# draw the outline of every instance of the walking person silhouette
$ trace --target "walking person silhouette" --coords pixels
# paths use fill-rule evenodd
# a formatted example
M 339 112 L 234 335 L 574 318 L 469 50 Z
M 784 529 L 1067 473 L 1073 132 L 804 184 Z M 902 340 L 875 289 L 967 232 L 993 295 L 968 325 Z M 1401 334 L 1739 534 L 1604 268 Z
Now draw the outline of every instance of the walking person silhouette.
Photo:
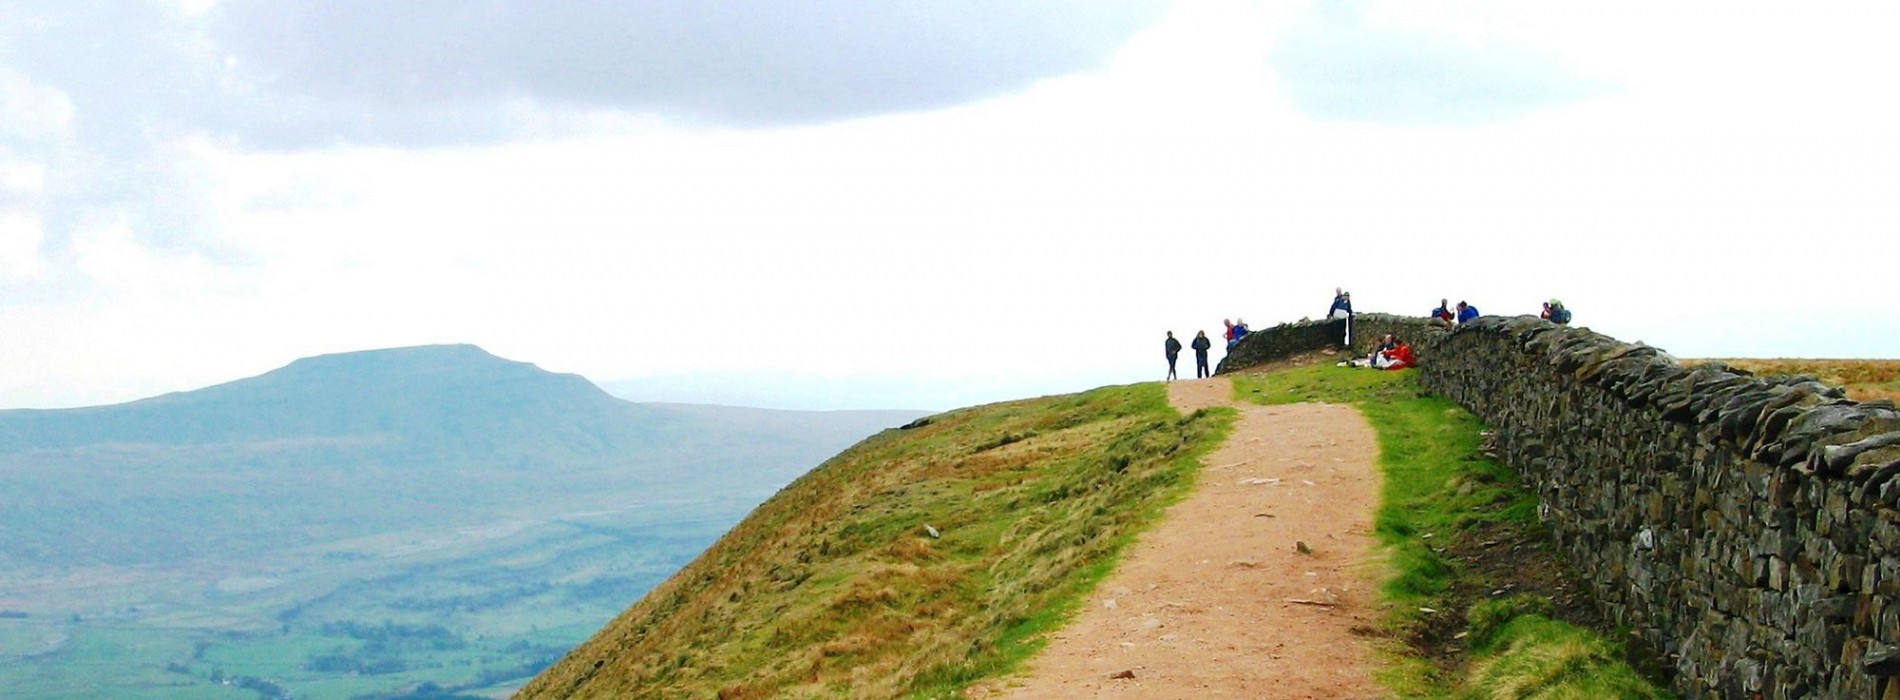
M 1208 354 L 1211 347 L 1211 340 L 1206 336 L 1205 331 L 1197 331 L 1197 335 L 1190 345 L 1195 352 L 1197 378 L 1211 377 L 1208 362 Z
M 1168 364 L 1168 370 L 1167 379 L 1171 381 L 1177 379 L 1176 363 L 1183 346 L 1173 335 L 1171 331 L 1168 331 L 1164 347 Z

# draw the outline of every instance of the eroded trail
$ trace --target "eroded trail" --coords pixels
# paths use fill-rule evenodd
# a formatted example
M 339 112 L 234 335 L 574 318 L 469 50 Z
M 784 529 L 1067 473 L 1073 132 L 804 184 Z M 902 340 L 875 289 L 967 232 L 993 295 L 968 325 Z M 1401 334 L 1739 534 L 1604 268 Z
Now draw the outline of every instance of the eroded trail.
M 1374 432 L 1357 411 L 1348 406 L 1312 404 L 1267 407 L 1233 403 L 1227 378 L 1171 382 L 1170 401 L 1183 412 L 1214 406 L 1235 406 L 1242 414 L 1230 439 L 1208 458 L 1195 490 L 1135 543 L 1070 624 L 1057 633 L 1022 675 L 976 689 L 970 696 L 986 698 L 1372 698 L 1386 695 L 1373 679 L 1371 645 L 1353 630 L 1373 624 L 1376 576 L 1371 529 L 1380 485 Z

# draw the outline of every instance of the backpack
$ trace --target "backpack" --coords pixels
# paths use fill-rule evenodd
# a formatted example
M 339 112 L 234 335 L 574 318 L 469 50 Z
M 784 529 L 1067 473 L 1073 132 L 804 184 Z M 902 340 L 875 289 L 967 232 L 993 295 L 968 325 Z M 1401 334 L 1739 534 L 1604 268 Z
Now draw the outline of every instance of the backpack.
M 1567 308 L 1559 306 L 1552 309 L 1551 314 L 1551 321 L 1561 325 L 1567 325 L 1571 319 L 1571 313 Z

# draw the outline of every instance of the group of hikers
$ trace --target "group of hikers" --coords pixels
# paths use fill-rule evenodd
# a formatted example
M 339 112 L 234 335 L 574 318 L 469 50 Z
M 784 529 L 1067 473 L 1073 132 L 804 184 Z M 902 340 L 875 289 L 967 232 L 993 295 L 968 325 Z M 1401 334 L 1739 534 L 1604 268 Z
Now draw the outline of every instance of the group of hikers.
M 1416 356 L 1410 346 L 1393 334 L 1386 334 L 1379 343 L 1366 357 L 1339 363 L 1343 365 L 1364 366 L 1386 369 L 1401 369 L 1417 365 Z M 1476 307 L 1462 300 L 1453 307 L 1442 297 L 1440 304 L 1427 315 L 1436 322 L 1445 325 L 1462 325 L 1478 318 L 1481 314 Z M 1334 299 L 1325 316 L 1328 320 L 1348 319 L 1348 328 L 1353 314 L 1350 293 L 1341 288 L 1336 288 Z M 1198 331 L 1190 346 L 1196 353 L 1196 378 L 1209 377 L 1208 354 L 1211 344 L 1204 331 Z M 1571 313 L 1558 298 L 1552 298 L 1542 304 L 1541 318 L 1560 325 L 1567 325 L 1571 319 Z M 1169 330 L 1164 345 L 1168 368 L 1167 380 L 1177 379 L 1176 363 L 1183 346 Z M 1249 331 L 1243 319 L 1223 320 L 1226 329 L 1224 337 L 1228 353 Z
M 1196 352 L 1197 378 L 1203 378 L 1211 376 L 1208 363 L 1208 353 L 1212 343 L 1206 336 L 1204 331 L 1198 331 L 1190 347 Z M 1177 378 L 1176 369 L 1176 362 L 1183 347 L 1179 341 L 1173 336 L 1172 331 L 1168 331 L 1164 347 L 1168 363 L 1168 380 L 1173 380 Z M 1228 347 L 1231 351 L 1232 343 L 1230 339 Z

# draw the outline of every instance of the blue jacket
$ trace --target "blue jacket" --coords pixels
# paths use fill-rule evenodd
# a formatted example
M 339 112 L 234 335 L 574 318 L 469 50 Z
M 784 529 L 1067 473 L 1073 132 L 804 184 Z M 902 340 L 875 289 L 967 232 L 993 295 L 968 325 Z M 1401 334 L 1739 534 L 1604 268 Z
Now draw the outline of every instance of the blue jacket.
M 1353 313 L 1349 299 L 1343 296 L 1336 296 L 1332 304 L 1327 313 L 1327 318 L 1332 318 L 1335 312 L 1343 310 L 1348 316 Z
M 1468 322 L 1480 316 L 1480 311 L 1474 306 L 1468 305 L 1458 313 L 1457 321 L 1461 324 Z

